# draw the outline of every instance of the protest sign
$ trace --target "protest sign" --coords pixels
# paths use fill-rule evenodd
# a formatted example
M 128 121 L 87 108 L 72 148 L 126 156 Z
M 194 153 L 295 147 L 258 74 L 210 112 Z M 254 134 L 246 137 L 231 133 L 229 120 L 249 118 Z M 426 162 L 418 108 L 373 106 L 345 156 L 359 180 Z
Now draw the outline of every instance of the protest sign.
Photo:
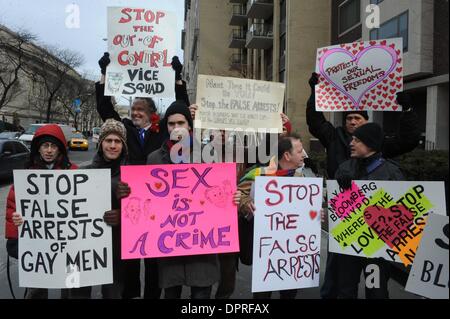
M 121 179 L 131 187 L 131 194 L 122 201 L 122 259 L 162 257 L 195 255 L 234 252 L 239 251 L 237 220 L 237 208 L 233 201 L 233 195 L 236 190 L 236 163 L 224 163 L 220 164 L 189 164 L 134 166 L 121 166 Z
M 46 288 L 72 288 L 113 283 L 112 251 L 112 240 L 111 227 L 106 225 L 103 219 L 104 213 L 111 209 L 111 179 L 109 170 L 14 170 L 14 179 L 16 210 L 23 216 L 24 223 L 19 228 L 19 285 L 23 287 Z
M 327 180 L 328 204 L 329 236 L 329 251 L 344 254 L 371 258 L 380 257 L 390 261 L 401 262 L 405 265 L 409 265 L 413 262 L 426 222 L 427 216 L 432 213 L 445 214 L 445 195 L 443 182 L 385 181 L 354 181 L 350 190 L 342 191 L 336 181 Z
M 108 47 L 111 62 L 107 68 L 105 83 L 105 96 L 112 96 L 153 97 L 174 99 L 175 74 L 171 67 L 171 58 L 175 55 L 176 43 L 176 17 L 174 13 L 165 11 L 140 8 L 118 7 L 108 7 Z
M 321 220 L 322 190 L 323 179 L 317 178 L 280 177 L 258 176 L 256 180 L 255 193 L 255 203 L 256 207 L 254 225 L 252 284 L 252 292 L 272 291 L 313 287 L 319 286 L 320 263 Z
M 315 89 L 316 111 L 338 111 L 361 110 L 384 111 L 402 111 L 396 100 L 396 93 L 403 91 L 403 42 L 402 38 L 382 40 L 376 40 L 343 44 L 317 49 L 316 71 L 319 75 L 319 83 Z
M 262 130 L 266 131 L 272 129 L 271 133 L 282 133 L 282 127 L 281 114 L 283 107 L 285 85 L 281 83 L 252 80 L 235 78 L 204 75 L 199 75 L 197 83 L 197 99 L 198 109 L 194 123 L 195 128 L 202 129 L 212 129 L 236 131 L 243 131 L 250 129 L 255 131 Z
M 429 298 L 436 299 L 449 299 L 449 217 L 435 214 L 430 214 L 421 240 L 404 290 Z

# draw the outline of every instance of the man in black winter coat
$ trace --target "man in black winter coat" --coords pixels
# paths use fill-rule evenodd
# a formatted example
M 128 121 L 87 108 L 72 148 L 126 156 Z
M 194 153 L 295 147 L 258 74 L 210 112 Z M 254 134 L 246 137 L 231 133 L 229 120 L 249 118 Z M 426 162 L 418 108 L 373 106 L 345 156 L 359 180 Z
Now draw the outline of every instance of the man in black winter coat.
M 126 128 L 127 134 L 128 161 L 129 165 L 146 165 L 147 155 L 160 148 L 166 133 L 160 130 L 160 121 L 153 98 L 135 98 L 131 108 L 131 120 L 126 118 L 121 119 L 119 115 L 114 108 L 111 97 L 104 95 L 105 77 L 107 67 L 110 62 L 109 54 L 105 53 L 99 61 L 102 75 L 101 80 L 95 84 L 96 90 L 97 110 L 103 121 L 111 118 L 122 122 Z M 123 298 L 135 298 L 141 296 L 140 272 L 140 260 L 127 260 L 124 264 L 126 276 L 124 279 L 124 285 Z M 145 259 L 145 283 L 144 298 L 152 299 L 156 299 L 160 297 L 161 291 L 158 287 L 158 276 L 157 267 L 155 261 L 151 259 Z M 189 103 L 185 82 L 181 80 L 181 76 L 182 66 L 177 56 L 172 58 L 172 67 L 176 74 L 175 92 L 177 100 L 180 100 L 188 109 Z M 123 184 L 119 183 L 118 192 L 120 192 Z
M 372 123 L 368 123 L 355 130 L 350 144 L 351 152 L 351 159 L 346 161 L 340 165 L 335 175 L 339 185 L 343 189 L 351 189 L 352 180 L 372 180 L 395 181 L 404 180 L 404 176 L 395 162 L 384 159 L 381 152 L 383 139 L 383 133 L 381 128 L 378 124 Z M 390 266 L 389 262 L 381 258 L 368 258 L 344 255 L 348 257 L 345 264 L 339 263 L 338 273 L 339 275 L 336 279 L 338 283 L 338 298 L 349 299 L 356 299 L 358 295 L 358 287 L 361 271 L 365 269 L 369 265 L 378 267 L 378 288 L 370 288 L 366 287 L 366 299 L 389 299 L 388 282 L 390 275 Z M 364 271 L 365 276 L 371 274 Z
M 335 178 L 335 173 L 339 165 L 350 158 L 350 143 L 352 139 L 352 135 L 357 128 L 367 123 L 369 118 L 367 112 L 363 111 L 350 111 L 345 113 L 345 127 L 335 127 L 330 122 L 326 120 L 322 112 L 315 111 L 315 87 L 319 82 L 319 74 L 313 73 L 309 81 L 311 89 L 311 95 L 307 103 L 306 114 L 306 118 L 310 133 L 315 137 L 319 139 L 322 145 L 326 148 L 327 154 L 327 171 L 329 180 Z M 397 102 L 402 106 L 403 110 L 399 123 L 399 128 L 396 136 L 384 136 L 382 140 L 382 153 L 385 158 L 392 158 L 406 153 L 411 151 L 418 146 L 420 139 L 420 133 L 417 113 L 413 112 L 411 102 L 408 95 L 400 92 L 397 96 Z M 338 288 L 337 279 L 339 275 L 337 272 L 339 268 L 343 268 L 347 264 L 351 263 L 351 256 L 328 253 L 327 263 L 324 283 L 321 289 L 321 297 L 328 299 L 337 298 Z

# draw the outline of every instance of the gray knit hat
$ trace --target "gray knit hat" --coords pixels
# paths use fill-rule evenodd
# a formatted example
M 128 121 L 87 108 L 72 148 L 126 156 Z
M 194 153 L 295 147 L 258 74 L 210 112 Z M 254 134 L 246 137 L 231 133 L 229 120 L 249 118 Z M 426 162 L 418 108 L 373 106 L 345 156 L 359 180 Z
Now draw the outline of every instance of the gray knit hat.
M 125 153 L 126 155 L 128 151 L 126 142 L 127 134 L 126 129 L 123 123 L 119 121 L 117 121 L 113 119 L 107 119 L 101 127 L 101 129 L 99 139 L 99 143 L 100 147 L 103 141 L 108 135 L 113 134 L 119 137 L 122 141 Z M 101 146 L 100 149 L 101 151 Z

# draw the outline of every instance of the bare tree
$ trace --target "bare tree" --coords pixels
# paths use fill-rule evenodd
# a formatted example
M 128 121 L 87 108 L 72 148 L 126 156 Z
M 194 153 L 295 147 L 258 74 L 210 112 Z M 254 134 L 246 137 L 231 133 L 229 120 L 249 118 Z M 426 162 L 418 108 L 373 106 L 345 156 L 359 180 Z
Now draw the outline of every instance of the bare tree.
M 9 34 L 9 32 L 5 30 L 0 30 L 1 34 L 0 35 L 0 109 L 10 103 L 20 92 L 20 70 L 25 71 L 27 61 L 27 57 L 29 57 L 31 52 L 29 46 L 31 42 L 36 40 L 36 36 L 26 31 L 20 31 L 14 34 Z
M 79 76 L 74 69 L 83 64 L 83 58 L 79 53 L 66 49 L 61 49 L 54 47 L 48 47 L 45 49 L 40 50 L 37 54 L 37 60 L 40 65 L 39 67 L 34 67 L 33 74 L 44 87 L 46 94 L 46 121 L 50 122 L 52 111 L 56 111 L 52 109 L 55 103 L 58 93 L 65 84 L 68 84 Z

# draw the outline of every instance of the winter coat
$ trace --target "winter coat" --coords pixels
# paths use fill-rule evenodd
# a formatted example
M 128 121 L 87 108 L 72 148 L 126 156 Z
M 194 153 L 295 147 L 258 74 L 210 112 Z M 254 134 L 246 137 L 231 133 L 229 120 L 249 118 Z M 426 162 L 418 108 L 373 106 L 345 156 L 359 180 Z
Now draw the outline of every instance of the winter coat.
M 326 148 L 327 154 L 327 168 L 328 178 L 334 178 L 339 165 L 350 158 L 350 144 L 352 137 L 343 127 L 339 127 L 335 128 L 330 122 L 325 119 L 323 113 L 315 110 L 315 95 L 312 94 L 307 103 L 306 114 L 307 124 L 312 135 L 320 140 L 321 144 Z M 385 136 L 381 152 L 385 158 L 393 158 L 411 151 L 418 146 L 420 139 L 420 132 L 417 113 L 411 111 L 409 112 L 403 112 L 400 118 L 398 133 L 394 136 Z
M 47 125 L 40 128 L 36 133 L 32 140 L 30 158 L 30 163 L 26 166 L 30 169 L 48 169 L 40 159 L 37 146 L 39 139 L 47 135 L 57 138 L 61 143 L 63 149 L 59 148 L 61 154 L 53 169 L 78 169 L 77 165 L 70 162 L 67 156 L 67 150 L 65 147 L 67 144 L 64 135 L 60 129 L 55 129 L 55 126 L 50 125 L 50 126 Z M 14 224 L 12 220 L 12 214 L 16 211 L 16 207 L 14 185 L 11 185 L 7 198 L 6 219 L 5 237 L 8 239 L 18 239 L 18 229 Z
M 381 153 L 377 153 L 368 158 L 360 159 L 350 159 L 341 164 L 335 174 L 335 178 L 338 179 L 344 176 L 349 176 L 353 180 L 375 180 L 396 181 L 400 181 L 405 179 L 397 163 L 393 161 L 384 159 Z M 378 165 L 374 163 L 378 161 Z
M 210 286 L 219 281 L 220 274 L 217 254 L 212 254 L 210 255 L 202 255 L 158 258 L 159 284 L 160 288 L 167 288 L 181 285 L 201 287 L 205 287 Z M 150 165 L 172 164 L 170 157 L 170 151 L 166 142 L 162 144 L 161 148 L 150 154 L 146 163 Z

